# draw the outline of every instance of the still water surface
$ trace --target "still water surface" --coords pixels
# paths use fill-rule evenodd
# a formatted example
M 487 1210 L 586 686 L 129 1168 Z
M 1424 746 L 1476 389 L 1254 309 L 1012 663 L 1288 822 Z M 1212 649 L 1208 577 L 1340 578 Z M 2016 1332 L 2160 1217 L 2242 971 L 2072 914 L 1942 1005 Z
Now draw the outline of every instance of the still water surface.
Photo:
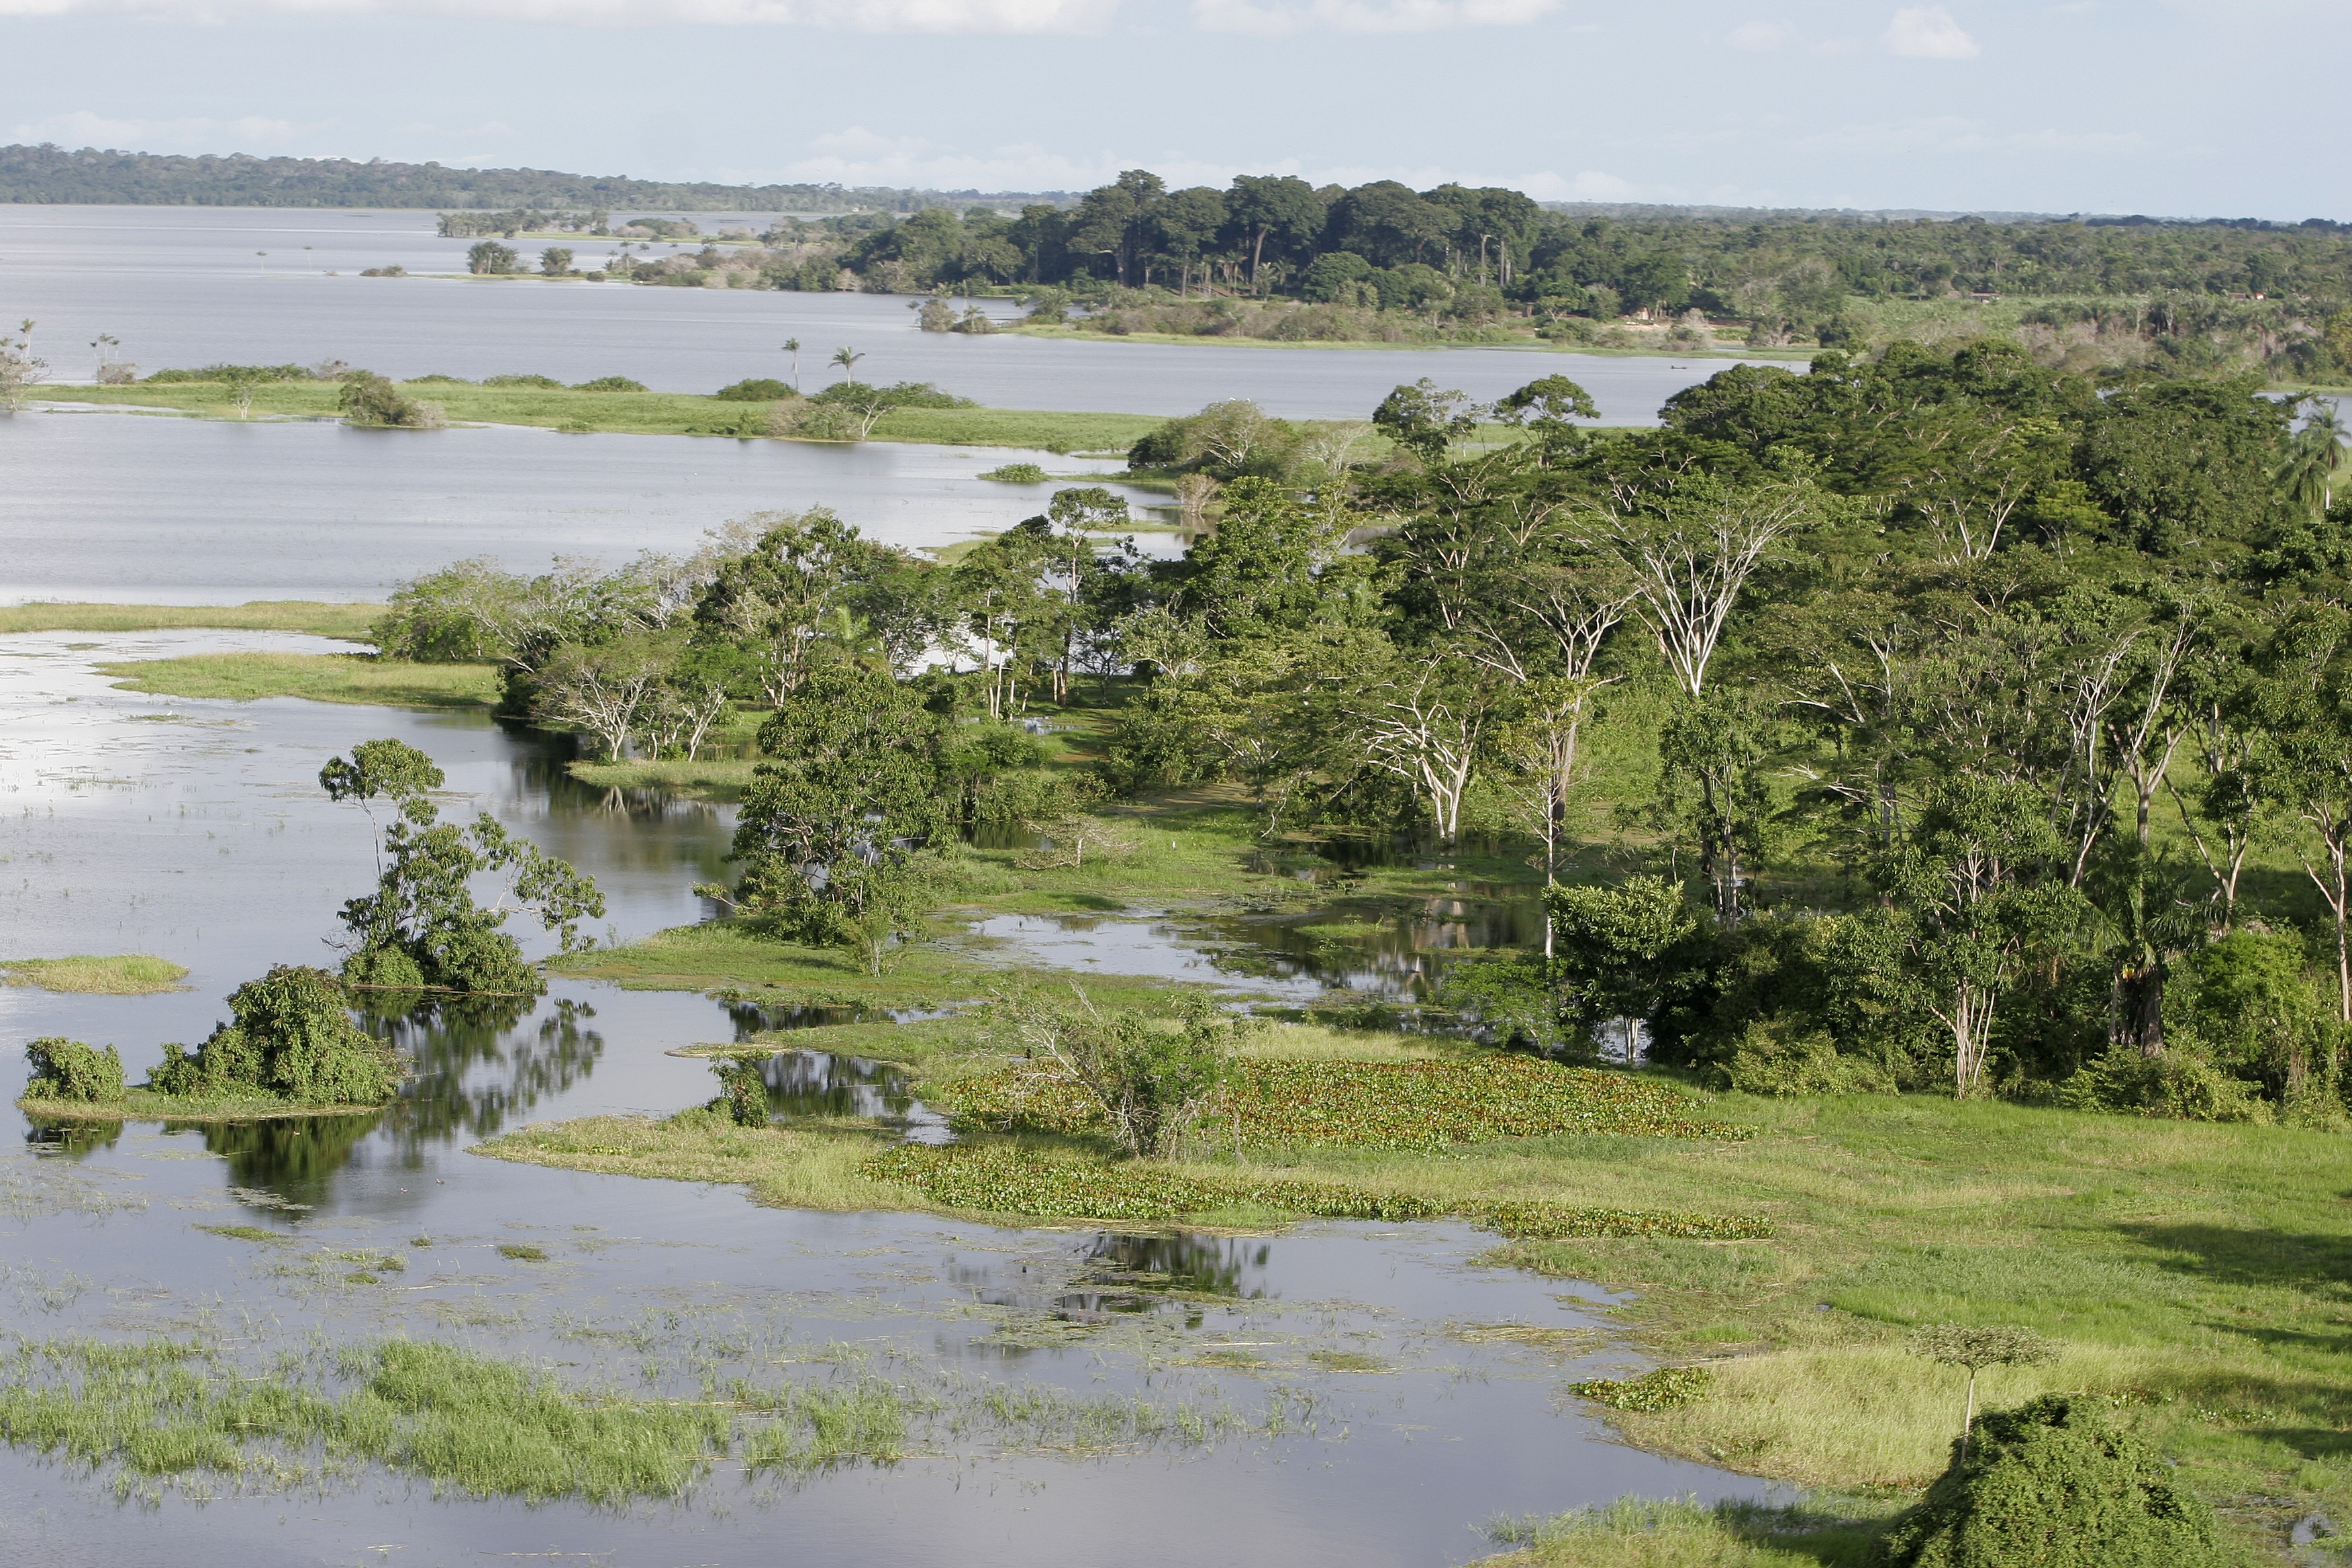
M 438 239 L 427 212 L 0 205 L 0 320 L 36 319 L 39 347 L 60 378 L 89 378 L 86 345 L 105 331 L 144 370 L 218 363 L 312 363 L 330 356 L 396 376 L 545 373 L 569 383 L 622 374 L 665 391 L 708 392 L 743 377 L 788 374 L 784 341 L 801 338 L 803 383 L 813 389 L 832 378 L 824 364 L 837 345 L 866 353 L 857 373 L 867 381 L 923 380 L 993 406 L 1176 415 L 1220 399 L 1250 398 L 1281 417 L 1364 418 L 1392 386 L 1424 375 L 1489 400 L 1543 374 L 1566 374 L 1590 389 L 1609 423 L 1649 423 L 1667 395 L 1712 375 L 1730 361 L 1567 354 L 1520 349 L 1293 349 L 1213 343 L 1168 345 L 920 333 L 903 297 L 418 278 L 362 279 L 358 269 L 396 262 L 414 272 L 462 272 L 467 242 Z M 573 242 L 582 267 L 601 263 L 610 243 Z
M 249 1364 L 282 1349 L 412 1334 L 539 1361 L 577 1383 L 691 1395 L 704 1373 L 761 1376 L 842 1354 L 882 1375 L 976 1394 L 1008 1384 L 1255 1415 L 1279 1402 L 1286 1426 L 1071 1459 L 950 1437 L 888 1468 L 847 1468 L 782 1487 L 722 1466 L 684 1503 L 613 1510 L 451 1500 L 384 1475 L 314 1492 L 117 1504 L 102 1482 L 15 1452 L 0 1453 L 0 1527 L 12 1551 L 58 1559 L 242 1563 L 446 1560 L 485 1552 L 589 1553 L 628 1563 L 1097 1563 L 1108 1542 L 1134 1563 L 1437 1564 L 1478 1555 L 1484 1520 L 1642 1492 L 1754 1495 L 1756 1483 L 1621 1447 L 1559 1385 L 1633 1363 L 1592 1334 L 1531 1344 L 1521 1331 L 1591 1329 L 1606 1300 L 1590 1289 L 1473 1264 L 1487 1239 L 1455 1226 L 1318 1225 L 1265 1238 L 998 1230 L 906 1215 L 827 1215 L 753 1207 L 735 1190 L 549 1171 L 467 1157 L 469 1142 L 532 1121 L 679 1109 L 713 1092 L 706 1065 L 668 1053 L 772 1022 L 705 997 L 567 981 L 514 1019 L 404 1025 L 418 1075 L 386 1111 L 297 1125 L 29 1132 L 0 1163 L 0 1289 L 20 1333 L 205 1334 Z M 334 907 L 372 874 L 364 825 L 317 792 L 318 764 L 362 737 L 395 733 L 431 752 L 448 773 L 452 815 L 480 806 L 597 876 L 620 939 L 699 916 L 689 885 L 716 872 L 730 826 L 725 810 L 598 793 L 567 783 L 546 742 L 472 720 L 279 700 L 232 705 L 115 692 L 92 662 L 213 648 L 319 646 L 294 637 L 172 634 L 102 640 L 63 635 L 0 638 L 0 949 L 13 955 L 152 950 L 191 964 L 190 992 L 130 999 L 0 989 L 0 1037 L 60 1033 L 120 1044 L 134 1074 L 152 1064 L 160 1040 L 201 1038 L 227 988 L 275 961 L 322 961 Z M 889 1073 L 803 1054 L 771 1068 L 771 1100 L 783 1111 L 921 1115 Z M 358 1283 L 344 1253 L 397 1251 L 406 1268 Z M 253 1244 L 197 1230 L 201 1224 L 257 1225 L 284 1239 Z M 543 1264 L 508 1260 L 495 1247 L 520 1241 L 548 1253 Z M 22 1064 L 6 1062 L 0 1092 L 18 1091 Z
M 511 570 L 543 573 L 556 555 L 588 556 L 615 566 L 643 551 L 688 552 L 718 522 L 758 511 L 829 506 L 872 538 L 906 548 L 935 546 L 1003 529 L 1042 510 L 1056 485 L 1008 485 L 975 477 L 1004 462 L 1033 461 L 1067 482 L 1092 482 L 1124 465 L 1018 450 L 871 443 L 850 446 L 718 438 L 567 434 L 510 426 L 417 432 L 353 430 L 331 422 L 239 423 L 45 409 L 0 418 L 0 604 L 37 599 L 229 605 L 260 597 L 380 602 L 394 584 L 467 556 L 488 555 Z M 1118 486 L 1140 512 L 1166 496 Z M 1171 549 L 1172 536 L 1145 533 L 1139 546 Z

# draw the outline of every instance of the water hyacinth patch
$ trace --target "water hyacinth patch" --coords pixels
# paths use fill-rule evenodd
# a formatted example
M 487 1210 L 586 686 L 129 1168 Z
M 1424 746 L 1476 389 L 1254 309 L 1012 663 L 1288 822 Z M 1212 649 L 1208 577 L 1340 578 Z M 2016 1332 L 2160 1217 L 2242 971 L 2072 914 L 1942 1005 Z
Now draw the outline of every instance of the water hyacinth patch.
M 1701 1099 L 1664 1080 L 1563 1066 L 1527 1056 L 1496 1054 L 1465 1059 L 1398 1062 L 1341 1061 L 1243 1061 L 1234 1066 L 1225 1107 L 1205 1117 L 1202 1125 L 1251 1144 L 1408 1150 L 1564 1133 L 1738 1141 L 1752 1136 L 1750 1128 L 1704 1117 Z M 1099 1129 L 1099 1114 L 1075 1081 L 1052 1070 L 1022 1064 L 956 1080 L 940 1090 L 963 1124 L 983 1131 L 1074 1133 Z
M 1480 1226 L 1515 1239 L 1547 1240 L 1582 1237 L 1638 1237 L 1713 1240 L 1748 1240 L 1768 1238 L 1775 1233 L 1772 1222 L 1759 1216 L 1573 1207 L 1549 1204 L 1500 1202 L 1478 1205 L 1472 1216 Z
M 1434 1218 L 1443 1207 L 1410 1195 L 1377 1193 L 1332 1184 L 1277 1177 L 1205 1179 L 1140 1162 L 1118 1163 L 1003 1146 L 926 1146 L 900 1145 L 865 1162 L 859 1169 L 870 1177 L 910 1185 L 940 1205 L 982 1212 L 1054 1218 L 1159 1221 L 1242 1205 L 1328 1217 L 1394 1220 Z
M 1696 1366 L 1662 1367 L 1630 1380 L 1596 1379 L 1570 1384 L 1570 1392 L 1612 1409 L 1633 1412 L 1655 1412 L 1676 1408 L 1701 1397 L 1711 1384 L 1714 1373 L 1707 1368 Z
M 1145 1162 L 1118 1163 L 1003 1145 L 925 1146 L 908 1143 L 863 1162 L 861 1173 L 913 1187 L 940 1205 L 990 1213 L 1063 1219 L 1163 1221 L 1233 1208 L 1270 1209 L 1318 1217 L 1403 1221 L 1458 1215 L 1507 1236 L 1535 1240 L 1579 1237 L 1655 1237 L 1744 1240 L 1771 1234 L 1770 1222 L 1759 1218 L 1574 1207 L 1537 1203 L 1443 1203 L 1406 1194 L 1383 1193 L 1340 1184 L 1275 1175 L 1202 1176 Z

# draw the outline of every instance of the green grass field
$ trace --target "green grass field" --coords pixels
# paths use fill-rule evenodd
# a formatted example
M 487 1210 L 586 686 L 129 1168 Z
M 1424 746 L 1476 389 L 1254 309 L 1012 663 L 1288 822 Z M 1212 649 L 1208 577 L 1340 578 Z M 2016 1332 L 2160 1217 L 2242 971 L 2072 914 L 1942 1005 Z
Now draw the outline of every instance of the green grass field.
M 41 602 L 0 607 L 0 635 L 56 630 L 105 633 L 177 629 L 279 630 L 359 641 L 368 640 L 369 629 L 383 606 L 370 604 L 341 605 L 306 601 L 257 601 L 233 606 L 195 606 Z
M 495 703 L 499 696 L 499 666 L 489 663 L 423 664 L 379 659 L 369 654 L 317 655 L 243 653 L 112 663 L 100 667 L 121 689 L 163 696 L 247 700 L 270 697 L 296 697 L 327 702 L 433 709 L 486 708 Z
M 407 383 L 403 389 L 418 398 L 440 404 L 452 422 L 530 426 L 571 432 L 766 437 L 767 405 L 682 393 L 594 393 L 526 387 L 487 387 L 440 383 Z M 900 409 L 884 416 L 874 430 L 873 439 L 919 444 L 1022 447 L 1062 452 L 1124 449 L 1163 421 L 1152 416 L 989 408 Z M 56 388 L 58 397 L 76 402 L 169 409 L 216 418 L 239 418 L 221 384 L 179 383 L 156 385 Z M 257 387 L 251 409 L 254 416 L 330 418 L 337 416 L 338 384 L 285 381 Z M 423 438 L 432 433 L 388 431 L 388 438 Z

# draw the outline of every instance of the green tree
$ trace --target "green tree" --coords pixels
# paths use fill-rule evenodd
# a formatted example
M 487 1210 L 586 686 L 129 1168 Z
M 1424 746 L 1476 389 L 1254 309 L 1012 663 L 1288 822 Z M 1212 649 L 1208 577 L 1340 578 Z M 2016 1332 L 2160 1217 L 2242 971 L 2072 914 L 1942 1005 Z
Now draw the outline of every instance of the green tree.
M 1326 217 L 1326 203 L 1307 181 L 1290 175 L 1240 176 L 1234 178 L 1225 199 L 1227 221 L 1234 232 L 1234 249 L 1248 256 L 1247 283 L 1254 292 L 1261 291 L 1262 267 L 1270 255 L 1279 262 L 1304 254 L 1319 237 Z
M 1173 1158 L 1184 1135 L 1218 1097 L 1229 1076 L 1232 1043 L 1241 1026 L 1220 1016 L 1204 999 L 1192 998 L 1173 1026 L 1133 1013 L 1105 1014 L 1074 986 L 1072 1003 L 1059 1004 L 1027 995 L 999 997 L 991 1006 L 992 1026 L 1005 1046 L 1057 1068 L 1078 1087 L 1098 1111 L 1127 1155 L 1148 1160 Z
M 1557 886 L 1546 893 L 1547 915 L 1554 929 L 1554 983 L 1563 1019 L 1589 1036 L 1616 1020 L 1624 1020 L 1622 1056 L 1629 1065 L 1640 1056 L 1641 1037 L 1654 1024 L 1692 964 L 1691 944 L 1700 927 L 1686 907 L 1681 886 L 1653 876 L 1635 876 L 1619 887 Z
M 540 270 L 545 277 L 567 277 L 572 273 L 574 256 L 573 251 L 566 247 L 552 247 L 543 249 L 540 260 Z
M 472 246 L 467 254 L 468 271 L 476 275 L 501 275 L 515 272 L 520 257 L 513 247 L 494 240 L 483 239 Z
M 486 812 L 467 829 L 442 823 L 430 794 L 443 787 L 444 774 L 427 755 L 394 739 L 362 742 L 348 758 L 335 757 L 321 770 L 319 781 L 331 800 L 360 803 L 373 828 L 379 873 L 375 891 L 346 901 L 341 917 L 354 942 L 343 971 L 351 984 L 383 990 L 433 989 L 458 993 L 540 994 L 546 984 L 502 926 L 514 912 L 533 913 L 567 952 L 583 945 L 577 922 L 604 914 L 604 900 L 591 879 L 510 835 Z M 504 885 L 499 903 L 485 909 L 472 896 L 471 882 L 479 876 L 499 876 Z M 375 820 L 377 802 L 392 809 L 389 821 Z
M 762 760 L 743 798 L 731 858 L 744 868 L 735 889 L 714 890 L 790 941 L 857 948 L 870 972 L 877 973 L 891 940 L 917 927 L 932 891 L 934 848 L 948 835 L 950 783 L 942 762 L 942 726 L 916 693 L 885 675 L 838 664 L 817 669 L 782 700 L 759 733 Z

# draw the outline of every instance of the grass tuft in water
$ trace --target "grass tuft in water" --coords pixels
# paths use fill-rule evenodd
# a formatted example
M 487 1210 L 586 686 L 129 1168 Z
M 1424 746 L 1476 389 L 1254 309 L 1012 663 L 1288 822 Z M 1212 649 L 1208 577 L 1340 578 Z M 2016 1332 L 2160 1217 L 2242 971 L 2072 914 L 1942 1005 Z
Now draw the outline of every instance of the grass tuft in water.
M 289 1239 L 279 1233 L 249 1225 L 234 1224 L 230 1225 L 197 1225 L 195 1229 L 227 1238 L 251 1242 L 275 1242 Z
M 544 1249 L 534 1245 L 519 1243 L 507 1243 L 498 1245 L 497 1250 L 501 1257 L 513 1261 L 536 1262 L 546 1261 L 550 1256 Z

